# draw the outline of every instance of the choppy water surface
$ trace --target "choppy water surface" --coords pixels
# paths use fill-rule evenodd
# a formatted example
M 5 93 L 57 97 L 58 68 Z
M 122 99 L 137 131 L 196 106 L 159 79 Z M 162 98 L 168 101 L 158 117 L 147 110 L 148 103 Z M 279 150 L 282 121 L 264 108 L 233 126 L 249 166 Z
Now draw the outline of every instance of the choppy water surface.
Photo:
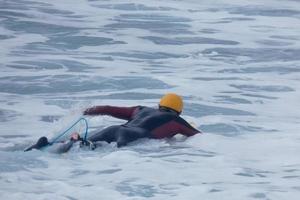
M 299 112 L 300 92 L 300 2 L 275 0 L 259 1 L 196 1 L 190 0 L 140 1 L 90 0 L 66 1 L 22 0 L 10 1 L 0 0 L 0 7 L 0 131 L 0 199 L 181 199 L 298 199 L 300 194 L 300 134 L 300 116 Z M 23 154 L 22 149 L 41 135 L 53 135 L 77 119 L 84 108 L 96 104 L 156 106 L 160 96 L 169 91 L 181 93 L 185 101 L 184 117 L 206 133 L 189 138 L 177 137 L 167 140 L 141 140 L 118 150 L 114 144 L 107 144 L 93 152 L 76 148 L 64 156 L 36 151 Z M 121 121 L 107 117 L 89 118 L 92 128 L 112 125 Z

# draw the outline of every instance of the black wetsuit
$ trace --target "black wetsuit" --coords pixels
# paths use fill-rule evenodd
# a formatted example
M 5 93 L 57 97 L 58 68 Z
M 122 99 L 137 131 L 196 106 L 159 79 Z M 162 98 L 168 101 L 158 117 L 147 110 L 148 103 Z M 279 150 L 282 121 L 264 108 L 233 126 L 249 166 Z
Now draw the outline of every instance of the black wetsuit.
M 187 136 L 191 136 L 201 132 L 194 128 L 182 118 L 174 111 L 163 108 L 157 109 L 139 106 L 133 107 L 98 106 L 85 110 L 84 115 L 109 115 L 121 119 L 127 120 L 126 124 L 111 126 L 101 130 L 90 134 L 91 136 L 86 140 L 93 142 L 101 141 L 112 142 L 116 142 L 118 147 L 124 146 L 129 143 L 140 138 L 157 138 L 155 139 L 171 137 L 179 133 Z M 71 139 L 71 140 L 64 143 L 58 143 L 56 148 L 51 152 L 60 153 L 65 153 L 70 149 L 75 141 Z M 40 149 L 46 146 L 51 145 L 46 137 L 41 137 L 37 142 L 37 143 L 24 150 L 29 151 L 33 149 Z
M 191 136 L 197 133 L 200 133 L 200 131 L 194 128 L 188 123 L 183 119 L 175 112 L 171 110 L 165 109 L 157 109 L 146 107 L 139 106 L 133 107 L 125 107 L 103 106 L 96 106 L 85 111 L 84 115 L 109 115 L 118 118 L 123 119 L 128 121 L 122 125 L 111 126 L 93 134 L 87 139 L 93 142 L 100 141 L 113 142 L 117 142 L 117 146 L 120 147 L 140 138 L 160 138 L 171 137 L 179 133 L 187 136 Z

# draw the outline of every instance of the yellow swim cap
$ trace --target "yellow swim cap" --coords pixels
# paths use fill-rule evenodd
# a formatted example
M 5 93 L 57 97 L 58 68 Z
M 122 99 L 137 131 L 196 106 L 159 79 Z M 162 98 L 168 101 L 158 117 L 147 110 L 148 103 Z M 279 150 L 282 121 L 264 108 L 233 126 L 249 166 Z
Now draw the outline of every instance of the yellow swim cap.
M 182 98 L 178 95 L 174 93 L 169 93 L 165 95 L 161 98 L 159 105 L 160 106 L 169 108 L 174 110 L 178 112 L 179 113 L 181 113 L 183 108 L 183 103 Z

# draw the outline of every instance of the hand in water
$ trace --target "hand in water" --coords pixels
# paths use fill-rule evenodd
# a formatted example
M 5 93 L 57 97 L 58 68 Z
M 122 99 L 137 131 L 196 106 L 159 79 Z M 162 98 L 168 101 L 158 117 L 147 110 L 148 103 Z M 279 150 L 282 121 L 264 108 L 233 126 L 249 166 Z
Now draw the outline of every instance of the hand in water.
M 75 132 L 71 134 L 70 140 L 73 141 L 77 141 L 81 139 L 79 133 Z

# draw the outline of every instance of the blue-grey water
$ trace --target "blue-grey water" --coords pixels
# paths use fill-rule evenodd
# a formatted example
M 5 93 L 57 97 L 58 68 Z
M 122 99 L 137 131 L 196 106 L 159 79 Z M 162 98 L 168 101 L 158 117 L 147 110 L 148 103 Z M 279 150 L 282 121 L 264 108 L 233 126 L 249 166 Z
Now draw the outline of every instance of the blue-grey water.
M 296 0 L 238 0 L 199 1 L 195 0 L 143 0 L 139 1 L 95 0 L 0 0 L 0 195 L 0 199 L 55 199 L 59 200 L 100 199 L 176 199 L 180 200 L 189 199 L 262 199 L 267 200 L 298 199 L 300 194 L 300 111 L 300 2 Z M 93 105 L 108 105 L 131 106 L 136 105 L 157 106 L 160 97 L 167 92 L 175 92 L 182 95 L 185 103 L 183 117 L 205 133 L 188 138 L 177 136 L 171 139 L 155 140 L 142 139 L 118 150 L 114 143 L 104 145 L 92 152 L 75 146 L 68 154 L 60 155 L 37 151 L 25 153 L 22 150 L 42 135 L 53 136 L 66 128 L 79 117 L 84 109 Z M 106 116 L 87 118 L 92 130 L 123 122 Z

